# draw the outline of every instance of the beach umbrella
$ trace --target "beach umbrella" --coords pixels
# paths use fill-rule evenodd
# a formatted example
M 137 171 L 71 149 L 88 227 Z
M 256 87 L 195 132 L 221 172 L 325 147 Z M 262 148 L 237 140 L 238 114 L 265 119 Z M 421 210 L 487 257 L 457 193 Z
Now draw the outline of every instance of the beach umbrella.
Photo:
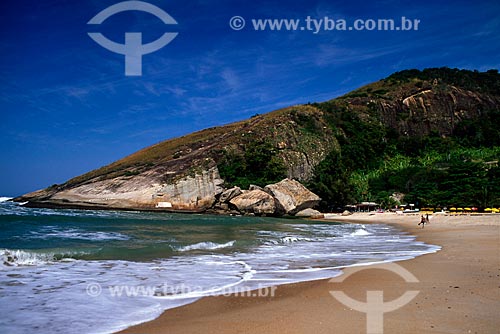
M 457 211 L 463 211 L 465 209 L 461 208 L 457 208 Z
M 499 213 L 500 211 L 500 209 L 494 208 L 492 209 L 492 213 Z
M 473 211 L 478 211 L 478 208 L 477 207 L 473 207 L 472 210 Z
M 454 211 L 458 210 L 454 207 L 450 208 L 450 211 Z
M 492 211 L 492 208 L 487 208 L 483 211 L 490 212 Z
M 471 211 L 472 209 L 467 207 L 463 210 L 467 211 Z

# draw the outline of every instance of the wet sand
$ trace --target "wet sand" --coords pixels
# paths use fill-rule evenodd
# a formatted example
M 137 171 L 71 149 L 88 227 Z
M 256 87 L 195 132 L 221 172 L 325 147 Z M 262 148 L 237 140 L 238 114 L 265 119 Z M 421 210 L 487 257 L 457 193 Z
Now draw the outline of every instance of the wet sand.
M 375 265 L 348 269 L 333 281 L 323 280 L 278 286 L 273 297 L 208 297 L 191 304 L 164 312 L 158 319 L 126 329 L 123 333 L 276 333 L 367 333 L 366 314 L 349 308 L 331 296 L 330 291 L 342 291 L 348 296 L 364 303 L 367 297 L 367 291 L 382 291 L 384 302 L 394 300 L 410 290 L 419 291 L 418 295 L 407 304 L 383 315 L 383 333 L 500 333 L 500 215 L 468 216 L 435 216 L 430 218 L 430 224 L 423 229 L 416 225 L 421 220 L 419 215 L 399 215 L 386 213 L 382 214 L 357 214 L 345 217 L 327 217 L 333 220 L 364 223 L 385 223 L 393 225 L 416 236 L 418 240 L 441 246 L 442 250 L 436 253 L 421 256 L 411 260 L 397 262 L 397 265 L 409 271 L 419 281 L 408 283 L 397 274 Z

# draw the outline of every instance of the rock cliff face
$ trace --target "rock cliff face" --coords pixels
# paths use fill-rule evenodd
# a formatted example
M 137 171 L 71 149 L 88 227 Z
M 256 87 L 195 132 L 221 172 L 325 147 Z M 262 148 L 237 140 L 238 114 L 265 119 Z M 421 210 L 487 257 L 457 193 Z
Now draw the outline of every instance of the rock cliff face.
M 55 192 L 51 194 L 51 190 L 37 192 L 23 197 L 29 201 L 34 201 L 36 206 L 77 207 L 89 207 L 127 209 L 154 209 L 162 206 L 171 210 L 186 211 L 198 211 L 205 210 L 211 207 L 215 201 L 215 197 L 223 191 L 222 185 L 224 181 L 220 178 L 216 166 L 193 176 L 187 176 L 178 180 L 173 184 L 158 183 L 158 179 L 150 176 L 144 176 L 124 177 L 92 182 Z
M 224 182 L 220 177 L 217 168 L 213 167 L 207 171 L 203 171 L 199 174 L 194 175 L 193 177 L 189 176 L 179 180 L 175 183 L 171 184 L 165 184 L 158 187 L 158 191 L 153 196 L 154 202 L 168 202 L 172 203 L 172 208 L 179 210 L 197 210 L 210 208 L 215 203 L 215 196 L 220 194 L 225 190 L 222 186 Z
M 237 208 L 257 196 L 264 200 L 265 195 L 253 188 L 254 193 L 241 194 L 236 190 L 220 196 L 228 197 L 221 202 L 219 196 L 228 186 L 219 173 L 225 157 L 228 153 L 244 154 L 251 143 L 262 141 L 273 148 L 275 156 L 285 167 L 287 177 L 304 183 L 312 178 L 315 168 L 330 152 L 341 152 L 340 138 L 349 131 L 338 116 L 337 110 L 343 110 L 355 116 L 360 121 L 390 129 L 399 136 L 416 137 L 434 134 L 444 137 L 454 133 L 458 125 L 466 121 L 479 119 L 492 110 L 500 110 L 500 88 L 491 85 L 455 79 L 441 79 L 435 75 L 430 79 L 419 74 L 415 76 L 409 75 L 399 74 L 361 88 L 344 96 L 323 103 L 294 106 L 224 126 L 211 128 L 151 146 L 109 165 L 74 178 L 65 183 L 19 197 L 17 201 L 29 201 L 31 206 L 64 206 L 135 209 L 165 209 L 187 211 L 203 211 L 221 203 L 223 211 L 236 198 L 245 195 L 231 205 Z M 288 190 L 273 186 L 265 190 L 277 200 L 275 209 L 284 213 L 292 214 L 309 207 L 318 201 L 316 197 L 305 195 L 307 205 L 298 205 L 287 198 L 293 193 L 303 191 L 298 184 Z M 271 207 L 264 203 L 257 211 L 271 211 Z M 491 73 L 492 83 L 499 82 L 497 73 Z M 451 70 L 440 72 L 437 68 L 436 73 L 449 74 Z M 473 77 L 477 74 L 470 72 L 466 76 Z
M 424 89 L 408 96 L 404 95 L 393 101 L 386 101 L 382 100 L 377 102 L 381 111 L 381 117 L 384 124 L 388 125 L 395 129 L 401 134 L 408 136 L 418 136 L 427 135 L 434 132 L 443 135 L 448 136 L 452 134 L 457 124 L 462 121 L 480 118 L 486 111 L 496 109 L 500 104 L 500 100 L 498 97 L 465 90 L 452 86 L 443 91 L 432 85 L 429 89 Z

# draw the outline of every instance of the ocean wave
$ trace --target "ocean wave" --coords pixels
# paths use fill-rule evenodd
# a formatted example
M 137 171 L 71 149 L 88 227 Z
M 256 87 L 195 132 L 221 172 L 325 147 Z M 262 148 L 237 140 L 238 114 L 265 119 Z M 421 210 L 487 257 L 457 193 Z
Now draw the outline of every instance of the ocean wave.
M 75 261 L 78 254 L 79 256 L 84 255 L 84 253 L 63 253 L 51 252 L 43 253 L 33 252 L 21 250 L 14 250 L 4 249 L 0 251 L 0 258 L 2 262 L 3 266 L 35 266 L 39 265 L 48 264 L 60 261 Z
M 302 241 L 313 241 L 309 238 L 299 237 L 293 237 L 287 236 L 289 237 L 285 237 L 280 240 L 283 243 L 290 243 Z
M 222 244 L 211 242 L 202 242 L 182 247 L 177 248 L 176 250 L 182 252 L 184 252 L 194 250 L 213 250 L 226 248 L 234 246 L 235 240 L 226 243 Z
M 12 197 L 0 197 L 0 202 L 3 202 L 8 201 L 12 199 Z
M 123 241 L 131 239 L 127 235 L 115 232 L 88 232 L 77 229 L 68 229 L 62 230 L 54 229 L 46 232 L 31 232 L 29 237 L 35 239 L 40 239 L 57 238 L 68 239 L 89 240 L 94 241 L 117 240 L 121 240 Z
M 354 232 L 349 235 L 351 236 L 364 236 L 373 234 L 369 232 L 362 228 L 358 229 Z
M 289 244 L 297 242 L 306 241 L 313 241 L 313 239 L 309 238 L 294 236 L 288 236 L 284 237 L 279 238 L 281 239 L 275 240 L 270 240 L 266 241 L 266 244 L 275 245 L 285 244 Z

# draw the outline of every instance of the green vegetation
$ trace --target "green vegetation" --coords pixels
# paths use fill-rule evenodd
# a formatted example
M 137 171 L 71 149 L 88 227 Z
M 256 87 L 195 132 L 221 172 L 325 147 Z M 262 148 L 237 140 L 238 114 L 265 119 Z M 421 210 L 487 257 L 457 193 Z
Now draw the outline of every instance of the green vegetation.
M 353 202 L 376 201 L 386 207 L 391 207 L 398 203 L 390 196 L 394 193 L 405 193 L 405 203 L 414 203 L 418 206 L 433 207 L 457 206 L 468 207 L 474 206 L 479 207 L 500 206 L 500 126 L 497 127 L 500 111 L 492 111 L 486 114 L 484 118 L 460 123 L 455 135 L 443 138 L 435 134 L 419 137 L 409 137 L 399 136 L 389 129 L 378 124 L 374 118 L 361 119 L 347 110 L 337 106 L 332 101 L 319 106 L 331 114 L 330 119 L 335 127 L 341 150 L 331 152 L 316 168 L 314 177 L 307 186 L 323 198 L 323 209 L 330 210 Z
M 268 184 L 274 183 L 279 181 L 286 177 L 286 169 L 281 159 L 276 154 L 276 150 L 269 142 L 263 141 L 251 141 L 245 147 L 245 152 L 233 150 L 226 150 L 221 161 L 218 165 L 220 175 L 225 181 L 227 187 L 238 186 L 244 189 L 248 189 L 251 184 L 257 185 L 262 187 Z
M 404 203 L 414 203 L 418 206 L 433 207 L 457 206 L 462 207 L 495 207 L 500 206 L 500 147 L 493 148 L 458 148 L 446 153 L 439 153 L 432 149 L 422 156 L 412 157 L 402 154 L 386 155 L 377 168 L 351 168 L 347 166 L 341 154 L 337 152 L 333 152 L 321 163 L 316 167 L 315 176 L 307 186 L 323 198 L 325 208 L 332 209 L 352 202 L 375 201 L 386 207 L 390 207 L 398 203 L 390 197 L 394 193 L 406 193 Z
M 431 68 L 420 71 L 415 69 L 396 72 L 383 81 L 392 84 L 399 84 L 408 82 L 415 79 L 422 80 L 431 81 L 435 80 L 441 83 L 456 86 L 473 91 L 500 95 L 500 83 L 498 79 L 499 75 L 498 70 L 492 69 L 485 72 L 474 71 L 444 68 Z
M 459 144 L 466 147 L 471 146 L 482 146 L 489 147 L 500 146 L 500 110 L 495 110 L 484 114 L 480 119 L 464 120 L 457 125 L 454 134 L 456 139 Z
M 359 200 L 373 200 L 387 205 L 394 204 L 390 202 L 390 194 L 397 192 L 406 193 L 405 202 L 427 207 L 442 207 L 446 206 L 475 207 L 500 206 L 500 169 L 497 162 L 500 157 L 500 147 L 490 149 L 482 148 L 455 149 L 446 153 L 441 153 L 431 150 L 419 157 L 410 157 L 399 154 L 385 159 L 383 164 L 379 168 L 367 171 L 357 170 L 351 174 L 350 181 L 355 189 L 355 193 Z
M 337 207 L 350 203 L 354 200 L 353 194 L 355 190 L 355 186 L 350 180 L 350 171 L 344 164 L 341 155 L 337 152 L 333 150 L 315 169 L 315 174 L 312 180 L 306 186 L 322 198 L 321 207 L 326 211 L 331 211 Z

